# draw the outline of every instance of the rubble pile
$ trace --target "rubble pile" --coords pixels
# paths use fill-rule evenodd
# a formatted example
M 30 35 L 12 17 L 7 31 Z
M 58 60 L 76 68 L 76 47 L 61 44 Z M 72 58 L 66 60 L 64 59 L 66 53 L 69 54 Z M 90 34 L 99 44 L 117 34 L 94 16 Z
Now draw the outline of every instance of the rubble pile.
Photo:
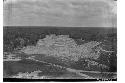
M 96 49 L 96 52 L 92 49 L 96 47 L 101 44 L 99 43 L 101 42 L 93 41 L 79 45 L 78 46 L 74 39 L 68 37 L 70 36 L 66 35 L 57 35 L 53 34 L 51 35 L 46 35 L 46 37 L 42 39 L 39 39 L 39 40 L 36 45 L 37 46 L 30 46 L 24 47 L 21 51 L 25 53 L 30 55 L 31 54 L 44 54 L 48 56 L 58 57 L 59 58 L 63 60 L 77 61 L 81 58 L 90 58 L 97 59 L 99 57 L 100 53 L 99 50 L 100 52 L 99 48 L 97 51 Z

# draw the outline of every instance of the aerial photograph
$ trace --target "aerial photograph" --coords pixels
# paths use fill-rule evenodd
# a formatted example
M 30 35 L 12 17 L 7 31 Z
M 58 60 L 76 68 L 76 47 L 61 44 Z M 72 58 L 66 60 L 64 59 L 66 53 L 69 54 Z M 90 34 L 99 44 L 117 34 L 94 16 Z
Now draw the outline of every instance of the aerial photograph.
M 3 3 L 3 82 L 31 82 L 38 81 L 36 82 L 49 81 L 62 81 L 69 82 L 67 81 L 73 82 L 78 81 L 76 82 L 87 81 L 117 81 L 117 0 L 4 0 Z

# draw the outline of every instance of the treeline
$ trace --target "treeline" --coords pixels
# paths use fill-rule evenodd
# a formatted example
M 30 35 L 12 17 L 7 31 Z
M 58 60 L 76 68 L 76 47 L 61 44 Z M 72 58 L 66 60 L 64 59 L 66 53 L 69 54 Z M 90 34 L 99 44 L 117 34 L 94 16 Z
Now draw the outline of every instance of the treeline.
M 4 27 L 4 38 L 3 36 L 4 43 L 3 41 L 4 47 L 4 51 L 12 51 L 14 48 L 21 47 L 29 45 L 35 45 L 38 40 L 44 38 L 45 38 L 46 35 L 54 34 L 59 35 L 69 35 L 70 38 L 72 38 L 77 41 L 78 45 L 80 43 L 79 39 L 82 39 L 86 41 L 84 42 L 92 41 L 96 41 L 103 42 L 107 44 L 111 44 L 112 49 L 116 49 L 117 43 L 117 36 L 116 29 L 112 28 L 113 29 L 97 28 L 90 28 L 86 27 L 88 28 L 72 27 L 20 27 L 16 26 L 18 27 L 10 26 L 12 27 Z

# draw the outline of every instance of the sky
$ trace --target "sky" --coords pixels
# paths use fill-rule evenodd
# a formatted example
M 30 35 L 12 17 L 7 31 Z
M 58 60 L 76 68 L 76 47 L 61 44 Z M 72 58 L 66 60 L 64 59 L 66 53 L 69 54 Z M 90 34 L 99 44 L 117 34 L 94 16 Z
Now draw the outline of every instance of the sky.
M 4 26 L 53 26 L 72 27 L 116 27 L 117 25 L 117 12 L 116 1 L 112 0 L 6 0 L 4 3 L 4 9 L 3 14 L 4 12 L 4 19 L 3 17 L 4 22 Z

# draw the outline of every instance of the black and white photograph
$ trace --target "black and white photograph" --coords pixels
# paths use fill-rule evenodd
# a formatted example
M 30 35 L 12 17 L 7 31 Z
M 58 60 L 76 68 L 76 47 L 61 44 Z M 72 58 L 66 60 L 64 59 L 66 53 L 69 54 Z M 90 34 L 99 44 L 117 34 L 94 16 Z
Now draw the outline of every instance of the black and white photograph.
M 117 81 L 117 0 L 3 0 L 3 82 L 40 82 L 51 81 L 58 82 L 56 81 L 65 82 L 79 82 L 92 81 L 90 82 L 97 81 Z

